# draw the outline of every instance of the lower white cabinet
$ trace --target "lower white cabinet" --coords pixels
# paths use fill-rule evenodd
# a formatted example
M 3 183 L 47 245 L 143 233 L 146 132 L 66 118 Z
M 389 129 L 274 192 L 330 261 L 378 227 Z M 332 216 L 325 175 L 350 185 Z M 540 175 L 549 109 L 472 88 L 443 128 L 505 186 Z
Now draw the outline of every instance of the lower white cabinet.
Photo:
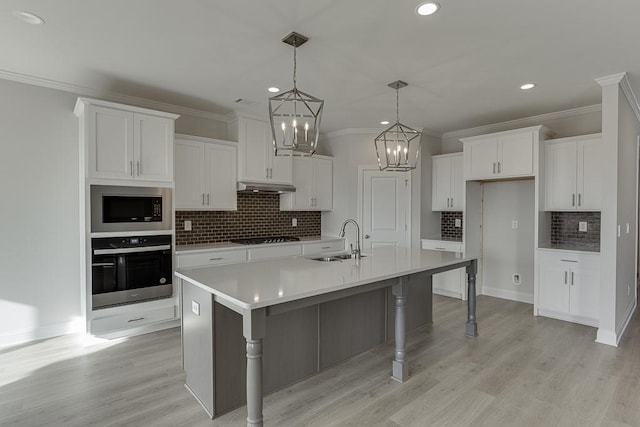
M 248 250 L 248 259 L 249 261 L 275 258 L 302 255 L 302 244 L 291 244 L 289 245 L 261 247 L 250 247 Z
M 319 254 L 323 253 L 338 252 L 345 250 L 345 245 L 344 240 L 340 240 L 332 241 L 327 241 L 308 243 L 304 243 L 302 246 L 302 251 L 303 255 Z
M 553 251 L 539 250 L 539 276 L 537 314 L 592 326 L 598 326 L 599 318 L 600 253 Z
M 134 304 L 93 311 L 90 323 L 90 334 L 97 335 L 113 334 L 122 335 L 131 335 L 125 331 L 135 328 L 165 322 L 174 321 L 176 318 L 176 309 L 174 297 L 158 301 L 154 301 L 138 304 Z
M 432 285 L 433 293 L 436 294 L 466 300 L 466 271 L 464 267 L 459 269 L 452 270 L 436 274 L 432 276 Z M 422 249 L 436 250 L 444 252 L 451 252 L 462 253 L 462 243 L 449 241 L 422 239 Z
M 176 255 L 176 260 L 177 268 L 184 268 L 200 266 L 207 266 L 220 265 L 247 261 L 247 249 L 243 247 L 233 249 L 204 251 L 189 253 L 181 253 Z

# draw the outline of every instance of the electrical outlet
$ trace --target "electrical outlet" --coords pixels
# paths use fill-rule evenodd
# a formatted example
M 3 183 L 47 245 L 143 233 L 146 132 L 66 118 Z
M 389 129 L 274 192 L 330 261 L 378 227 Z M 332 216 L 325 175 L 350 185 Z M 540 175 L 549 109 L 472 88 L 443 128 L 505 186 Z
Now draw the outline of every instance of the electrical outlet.
M 455 226 L 456 228 L 460 228 L 461 226 L 461 219 L 457 218 L 455 220 Z
M 630 224 L 628 223 L 626 223 L 626 233 L 629 234 L 630 232 Z
M 197 302 L 193 300 L 192 301 L 192 311 L 195 315 L 199 316 L 200 314 L 200 304 Z
M 512 220 L 511 224 L 511 228 L 514 229 L 518 229 L 518 221 L 516 220 Z
M 583 232 L 587 232 L 588 230 L 588 223 L 585 221 L 580 221 L 578 231 Z
M 621 227 L 619 224 L 617 227 L 617 237 L 621 237 Z
M 192 221 L 188 220 L 185 220 L 184 223 L 184 230 L 187 231 L 191 231 L 192 229 Z
M 292 218 L 292 227 L 297 227 L 297 218 Z
M 521 278 L 520 274 L 516 273 L 512 275 L 512 281 L 514 285 L 520 285 L 521 283 Z
M 631 287 L 632 286 L 628 285 L 628 296 L 630 296 L 631 291 Z

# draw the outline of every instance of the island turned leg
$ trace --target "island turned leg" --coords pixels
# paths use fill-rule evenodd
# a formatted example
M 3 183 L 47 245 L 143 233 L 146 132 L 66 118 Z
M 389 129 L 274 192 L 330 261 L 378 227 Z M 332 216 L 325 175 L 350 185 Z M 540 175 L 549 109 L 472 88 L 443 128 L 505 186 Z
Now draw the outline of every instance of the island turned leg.
M 470 265 L 466 267 L 468 287 L 468 300 L 467 298 L 468 311 L 465 336 L 473 337 L 478 336 L 478 331 L 476 317 L 476 283 L 477 263 L 474 259 Z
M 263 340 L 266 329 L 266 310 L 263 308 L 255 310 L 248 310 L 243 313 L 243 334 L 246 340 L 247 375 L 246 380 L 247 414 L 247 426 L 263 426 L 263 387 L 262 356 Z
M 406 328 L 406 296 L 407 290 L 406 279 L 401 276 L 397 285 L 392 286 L 392 292 L 395 297 L 395 348 L 394 359 L 392 363 L 392 378 L 400 382 L 405 382 L 408 378 L 408 363 L 406 360 L 405 338 Z

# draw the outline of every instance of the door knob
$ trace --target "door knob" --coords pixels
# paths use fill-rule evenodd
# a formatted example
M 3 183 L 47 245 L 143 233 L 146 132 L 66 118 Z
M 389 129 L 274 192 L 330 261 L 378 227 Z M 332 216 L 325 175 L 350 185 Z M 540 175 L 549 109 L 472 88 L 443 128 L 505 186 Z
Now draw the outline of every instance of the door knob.
M 371 238 L 370 237 L 370 236 L 371 235 L 365 234 L 364 238 L 367 239 Z

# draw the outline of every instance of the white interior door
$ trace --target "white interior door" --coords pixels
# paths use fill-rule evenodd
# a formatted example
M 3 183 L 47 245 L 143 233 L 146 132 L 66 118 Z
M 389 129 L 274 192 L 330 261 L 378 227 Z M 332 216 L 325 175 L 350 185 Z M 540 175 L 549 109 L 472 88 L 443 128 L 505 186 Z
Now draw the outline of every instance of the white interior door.
M 363 252 L 365 253 L 373 248 L 384 246 L 406 246 L 410 245 L 409 232 L 410 196 L 411 192 L 410 181 L 411 177 L 409 173 L 372 170 L 364 170 L 362 174 L 361 196 L 362 204 Z

